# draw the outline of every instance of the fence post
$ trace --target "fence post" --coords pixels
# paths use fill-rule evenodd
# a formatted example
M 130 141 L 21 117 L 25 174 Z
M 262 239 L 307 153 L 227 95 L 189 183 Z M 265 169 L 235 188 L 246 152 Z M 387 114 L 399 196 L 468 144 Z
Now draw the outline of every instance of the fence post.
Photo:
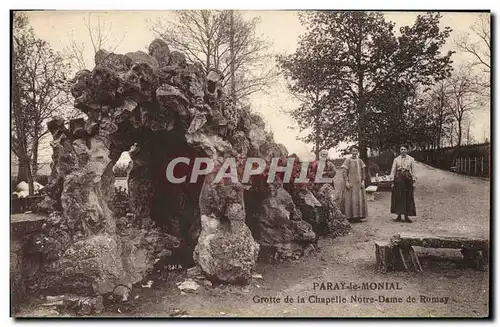
M 481 175 L 483 175 L 484 169 L 483 163 L 484 157 L 483 155 L 481 158 Z
M 474 160 L 474 175 L 477 176 L 477 157 L 475 157 Z

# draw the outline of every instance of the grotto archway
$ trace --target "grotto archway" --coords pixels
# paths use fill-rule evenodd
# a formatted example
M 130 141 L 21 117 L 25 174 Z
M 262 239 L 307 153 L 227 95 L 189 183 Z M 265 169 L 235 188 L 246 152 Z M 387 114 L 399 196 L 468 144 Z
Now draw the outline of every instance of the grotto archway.
M 69 130 L 65 128 L 63 119 L 56 118 L 48 124 L 52 136 L 53 160 L 47 203 L 55 210 L 48 221 L 36 247 L 45 259 L 36 280 L 41 287 L 63 286 L 80 292 L 104 294 L 119 284 L 130 285 L 139 281 L 153 268 L 156 262 L 177 252 L 192 260 L 209 279 L 232 283 L 247 281 L 251 276 L 260 248 L 269 249 L 283 258 L 299 255 L 317 241 L 310 222 L 314 224 L 319 220 L 317 207 L 321 205 L 307 187 L 297 191 L 284 189 L 282 185 L 257 182 L 258 176 L 247 185 L 227 181 L 217 184 L 207 182 L 214 176 L 200 177 L 197 183 L 172 184 L 166 181 L 166 165 L 175 157 L 208 157 L 214 160 L 229 157 L 279 157 L 285 160 L 288 154 L 283 146 L 275 143 L 271 135 L 265 132 L 263 120 L 245 107 L 236 106 L 228 100 L 221 85 L 222 75 L 216 71 L 205 73 L 200 65 L 187 63 L 184 55 L 171 49 L 161 40 L 155 39 L 149 47 L 149 54 L 140 51 L 121 55 L 100 50 L 95 57 L 96 66 L 92 71 L 84 70 L 76 74 L 72 91 L 75 101 L 74 106 L 86 114 L 88 118 L 71 121 Z M 123 151 L 128 151 L 133 164 L 127 178 L 131 212 L 124 217 L 117 217 L 111 210 L 114 178 L 112 168 Z M 191 167 L 179 164 L 173 174 L 189 175 Z M 312 212 L 313 217 L 302 217 L 301 212 Z

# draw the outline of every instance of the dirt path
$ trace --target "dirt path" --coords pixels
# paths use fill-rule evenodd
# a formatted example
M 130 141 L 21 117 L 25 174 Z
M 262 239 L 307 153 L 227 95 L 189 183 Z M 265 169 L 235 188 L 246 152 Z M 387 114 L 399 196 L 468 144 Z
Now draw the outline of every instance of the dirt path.
M 168 316 L 181 311 L 190 316 L 230 316 L 247 317 L 298 316 L 389 316 L 393 317 L 422 316 L 454 317 L 459 316 L 486 316 L 488 312 L 489 273 L 459 268 L 455 259 L 460 258 L 460 252 L 452 250 L 431 251 L 417 251 L 421 255 L 424 272 L 420 274 L 415 273 L 395 272 L 383 275 L 376 273 L 373 240 L 386 239 L 399 232 L 408 231 L 439 232 L 455 232 L 488 235 L 490 211 L 489 198 L 489 181 L 459 175 L 440 170 L 418 163 L 419 178 L 415 192 L 417 215 L 413 224 L 393 222 L 394 217 L 389 214 L 390 193 L 380 193 L 375 202 L 369 202 L 369 218 L 364 222 L 353 225 L 353 230 L 349 235 L 336 239 L 320 239 L 320 250 L 312 256 L 294 262 L 258 265 L 257 272 L 262 274 L 263 279 L 254 279 L 248 287 L 229 286 L 225 287 L 200 288 L 199 294 L 180 294 L 174 283 L 183 280 L 183 276 L 171 274 L 164 283 L 159 283 L 151 289 L 134 290 L 131 299 L 138 295 L 137 299 L 109 310 L 108 315 L 120 315 L 116 310 L 121 307 L 122 314 L 141 316 Z M 314 290 L 314 285 L 329 282 L 334 284 L 343 282 L 361 285 L 365 282 L 389 282 L 402 290 Z M 359 303 L 359 298 L 372 297 L 379 300 L 379 296 L 401 298 L 403 303 Z M 280 298 L 280 303 L 255 303 L 254 297 Z M 345 298 L 346 303 L 310 303 L 317 298 L 328 298 L 332 301 Z M 448 303 L 421 303 L 421 296 L 437 298 Z M 287 295 L 293 299 L 295 303 L 283 303 Z M 417 298 L 415 303 L 406 302 L 409 295 Z M 303 297 L 305 303 L 297 303 L 299 297 Z

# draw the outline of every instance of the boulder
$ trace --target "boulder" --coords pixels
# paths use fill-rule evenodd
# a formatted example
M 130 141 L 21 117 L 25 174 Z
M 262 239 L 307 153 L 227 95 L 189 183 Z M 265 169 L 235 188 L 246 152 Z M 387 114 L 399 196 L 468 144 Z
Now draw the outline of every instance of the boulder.
M 120 245 L 112 235 L 101 234 L 88 238 L 82 239 L 69 245 L 62 255 L 60 259 L 55 261 L 50 265 L 43 266 L 41 270 L 44 274 L 45 279 L 39 280 L 39 287 L 43 289 L 54 290 L 61 292 L 73 292 L 77 294 L 87 294 L 91 295 L 111 293 L 116 285 L 126 283 L 126 276 L 123 267 L 119 250 Z
M 186 56 L 182 53 L 178 51 L 172 51 L 170 54 L 170 60 L 169 65 L 173 67 L 176 67 L 185 68 L 187 64 Z
M 150 55 L 156 59 L 159 65 L 159 67 L 163 67 L 168 65 L 170 61 L 170 50 L 168 46 L 163 40 L 159 39 L 155 39 L 149 46 L 148 50 Z
M 316 234 L 314 233 L 310 224 L 302 220 L 300 212 L 296 207 L 289 193 L 279 185 L 278 186 L 272 185 L 267 185 L 270 191 L 258 190 L 253 195 L 255 198 L 259 194 L 267 194 L 260 204 L 252 203 L 259 207 L 253 214 L 251 225 L 253 234 L 260 245 L 262 249 L 266 249 L 266 252 L 272 254 L 272 258 L 278 258 L 283 260 L 291 258 L 297 253 L 302 254 L 307 244 L 314 242 L 316 238 Z
M 243 221 L 237 222 L 232 222 L 229 227 L 214 216 L 201 215 L 202 230 L 195 249 L 194 255 L 194 259 L 209 279 L 227 283 L 245 283 L 251 278 L 251 274 L 255 266 L 259 250 L 259 245 L 254 241 L 249 229 Z
M 322 235 L 341 236 L 347 234 L 351 227 L 351 225 L 342 213 L 339 207 L 338 198 L 333 185 L 329 184 L 324 184 L 319 186 L 315 196 L 321 204 L 320 215 L 320 222 L 323 231 Z
M 200 197 L 201 231 L 194 253 L 194 259 L 209 279 L 230 283 L 244 283 L 249 280 L 256 263 L 259 250 L 259 245 L 255 242 L 249 229 L 245 223 L 245 214 L 242 185 L 224 179 L 219 183 L 206 182 L 203 186 Z
M 111 53 L 105 50 L 101 49 L 102 50 L 97 51 L 95 55 L 95 63 L 96 67 L 102 68 L 106 68 L 113 71 L 118 72 L 127 72 L 130 68 L 132 64 L 132 59 L 125 55 Z
M 197 293 L 200 286 L 195 281 L 191 279 L 188 279 L 182 282 L 178 282 L 177 285 L 178 289 L 186 293 Z
M 321 219 L 320 212 L 322 205 L 308 188 L 303 187 L 296 189 L 293 196 L 294 202 L 302 213 L 302 219 L 311 225 L 316 232 L 320 231 L 319 230 L 319 226 Z
M 130 52 L 124 55 L 131 59 L 132 64 L 139 63 L 145 63 L 149 65 L 155 71 L 159 69 L 159 65 L 158 60 L 154 57 L 142 51 L 138 51 L 134 52 Z

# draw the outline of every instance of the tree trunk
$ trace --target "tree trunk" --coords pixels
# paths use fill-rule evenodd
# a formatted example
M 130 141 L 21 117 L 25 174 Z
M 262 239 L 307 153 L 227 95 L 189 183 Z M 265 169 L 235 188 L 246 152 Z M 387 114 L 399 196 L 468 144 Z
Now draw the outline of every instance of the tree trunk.
M 230 65 L 230 86 L 231 98 L 234 104 L 236 101 L 236 92 L 235 71 L 235 64 L 234 43 L 234 10 L 230 10 L 230 56 L 231 60 Z
M 211 68 L 210 64 L 211 64 L 210 60 L 211 50 L 210 44 L 207 45 L 207 50 L 206 65 L 207 75 L 208 73 L 209 72 Z
M 437 135 L 437 149 L 440 149 L 441 147 L 441 139 L 443 127 L 443 120 L 440 112 L 439 121 Z
M 470 143 L 470 122 L 468 122 L 467 129 L 467 136 L 466 141 L 468 146 Z
M 316 134 L 315 149 L 314 153 L 315 151 L 316 160 L 319 160 L 320 144 L 320 133 L 317 131 L 316 130 Z
M 32 154 L 31 173 L 32 175 L 34 180 L 36 180 L 38 167 L 38 151 L 39 143 L 38 134 L 36 131 L 35 136 L 33 141 L 32 150 Z
M 29 189 L 29 195 L 33 195 L 34 193 L 34 187 L 33 178 L 31 170 L 31 163 L 30 159 L 27 155 L 22 157 L 18 157 L 18 170 L 17 183 L 19 183 L 23 181 L 28 183 Z
M 361 159 L 365 164 L 368 168 L 368 162 L 367 143 L 366 136 L 365 115 L 366 115 L 363 98 L 363 71 L 358 76 L 359 89 L 358 110 L 359 118 L 358 125 L 359 123 L 358 129 L 359 127 L 358 135 L 359 143 L 358 148 L 359 146 L 359 155 Z M 371 177 L 369 173 L 367 168 L 365 168 L 365 185 L 369 185 L 371 181 Z
M 452 122 L 450 129 L 450 147 L 453 147 L 453 128 L 454 126 Z
M 366 128 L 365 124 L 366 116 L 364 100 L 364 69 L 362 65 L 362 45 L 363 33 L 362 24 L 360 20 L 359 25 L 359 32 L 356 53 L 358 85 L 358 99 L 357 108 L 359 120 L 358 121 L 358 139 L 359 155 L 362 160 L 368 167 L 367 143 L 366 136 Z M 369 174 L 365 172 L 365 185 L 369 185 L 371 181 Z
M 462 142 L 462 121 L 460 120 L 457 121 L 458 129 L 458 136 L 457 147 L 460 147 Z

